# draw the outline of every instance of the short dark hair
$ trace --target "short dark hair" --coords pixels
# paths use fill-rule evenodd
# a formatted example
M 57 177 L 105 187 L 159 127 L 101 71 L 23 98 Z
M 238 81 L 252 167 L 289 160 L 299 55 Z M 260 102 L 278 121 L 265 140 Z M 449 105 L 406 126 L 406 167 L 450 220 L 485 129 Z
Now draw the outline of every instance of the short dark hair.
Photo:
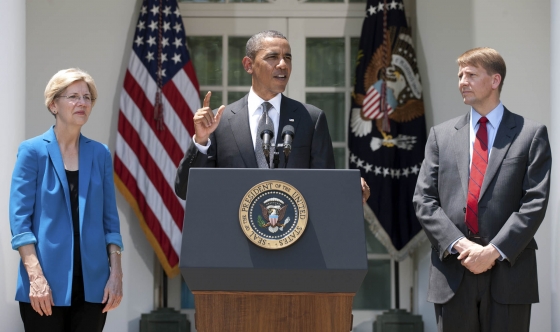
M 458 66 L 464 67 L 469 65 L 484 68 L 489 75 L 498 73 L 501 77 L 501 81 L 499 87 L 499 92 L 501 92 L 506 74 L 506 65 L 504 60 L 500 54 L 494 49 L 486 47 L 479 47 L 467 51 L 460 56 L 457 60 Z
M 254 35 L 247 41 L 246 48 L 246 56 L 253 60 L 255 59 L 257 53 L 261 48 L 262 40 L 268 38 L 281 38 L 287 40 L 287 38 L 281 33 L 277 31 L 273 30 L 267 30 L 258 33 Z

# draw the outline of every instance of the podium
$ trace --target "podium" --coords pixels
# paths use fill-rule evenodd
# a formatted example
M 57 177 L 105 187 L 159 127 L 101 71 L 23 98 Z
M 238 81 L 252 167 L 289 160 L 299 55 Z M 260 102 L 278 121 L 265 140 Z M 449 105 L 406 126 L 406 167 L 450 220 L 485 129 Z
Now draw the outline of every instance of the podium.
M 199 332 L 229 331 L 350 331 L 352 327 L 352 301 L 367 272 L 367 260 L 359 170 L 259 169 L 191 168 L 189 177 L 180 261 L 180 270 L 195 299 L 195 325 Z M 254 186 L 269 181 L 285 182 L 298 190 L 307 204 L 307 225 L 298 240 L 283 248 L 275 250 L 259 247 L 244 234 L 239 220 L 242 201 Z

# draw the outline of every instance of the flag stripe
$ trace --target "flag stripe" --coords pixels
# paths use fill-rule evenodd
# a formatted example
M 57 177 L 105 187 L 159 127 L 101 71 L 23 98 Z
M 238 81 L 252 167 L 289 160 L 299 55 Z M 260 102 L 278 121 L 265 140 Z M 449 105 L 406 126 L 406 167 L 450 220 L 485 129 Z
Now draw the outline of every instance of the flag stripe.
M 145 198 L 139 190 L 136 184 L 136 179 L 129 173 L 127 168 L 122 163 L 119 157 L 115 156 L 114 160 L 115 170 L 119 175 L 120 179 L 135 198 L 138 205 L 142 213 L 143 217 L 153 236 L 155 237 L 159 244 L 161 249 L 168 258 L 170 267 L 178 264 L 179 258 L 176 251 L 171 244 L 168 236 L 146 202 Z
M 180 251 L 181 237 L 181 230 L 173 220 L 170 214 L 162 200 L 157 190 L 153 185 L 146 173 L 144 168 L 136 156 L 137 151 L 133 150 L 120 135 L 117 135 L 117 146 L 119 150 L 118 157 L 124 167 L 129 172 L 131 177 L 135 180 L 138 190 L 135 192 L 137 200 L 141 197 L 144 205 L 141 205 L 141 211 L 145 213 L 144 209 L 149 212 L 158 220 L 162 230 L 169 238 L 173 248 L 178 252 Z
M 156 162 L 158 167 L 162 172 L 167 183 L 170 187 L 174 187 L 175 173 L 177 165 L 165 151 L 164 147 L 160 141 L 156 139 L 150 139 L 154 136 L 152 128 L 146 122 L 140 111 L 129 95 L 123 92 L 121 95 L 121 114 L 126 118 L 130 128 L 119 126 L 121 134 L 127 130 L 135 131 L 139 134 L 139 138 L 147 149 L 152 157 Z M 176 199 L 179 200 L 178 196 Z
M 142 115 L 144 119 L 143 123 L 150 127 L 151 132 L 143 136 L 147 138 L 157 138 L 160 142 L 162 148 L 166 150 L 176 166 L 178 165 L 183 156 L 180 148 L 174 138 L 169 132 L 169 128 L 164 124 L 164 130 L 156 130 L 156 124 L 154 120 L 154 109 L 153 104 L 150 103 L 140 86 L 128 73 L 125 78 L 123 95 L 126 92 L 138 107 L 139 112 L 135 112 L 132 116 L 137 117 L 137 115 Z M 130 110 L 129 106 L 123 108 L 121 104 L 121 110 L 126 112 Z M 146 127 L 145 130 L 149 130 Z
M 167 209 L 172 216 L 179 229 L 182 229 L 183 218 L 184 214 L 184 208 L 172 189 L 173 184 L 169 185 L 164 177 L 164 175 L 142 142 L 137 132 L 133 130 L 123 130 L 127 127 L 130 127 L 130 124 L 124 116 L 122 112 L 119 116 L 119 134 L 129 147 L 133 147 L 137 159 L 138 159 L 150 181 L 159 194 L 158 201 L 164 203 Z M 130 162 L 134 162 L 134 160 L 130 160 Z

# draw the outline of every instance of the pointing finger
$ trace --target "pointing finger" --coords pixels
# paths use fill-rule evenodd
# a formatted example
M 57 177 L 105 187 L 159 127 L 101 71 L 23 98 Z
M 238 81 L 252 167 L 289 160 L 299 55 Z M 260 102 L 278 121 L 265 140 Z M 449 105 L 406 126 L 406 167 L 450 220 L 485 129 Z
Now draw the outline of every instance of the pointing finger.
M 210 105 L 211 91 L 208 91 L 203 101 L 203 107 L 209 107 Z

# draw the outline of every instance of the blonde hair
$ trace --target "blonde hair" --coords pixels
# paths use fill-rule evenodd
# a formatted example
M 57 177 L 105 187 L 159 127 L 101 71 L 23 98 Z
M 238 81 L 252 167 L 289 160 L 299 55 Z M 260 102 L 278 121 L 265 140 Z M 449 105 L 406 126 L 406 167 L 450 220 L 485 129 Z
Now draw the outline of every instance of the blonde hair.
M 75 82 L 80 81 L 84 81 L 88 86 L 89 91 L 92 97 L 92 106 L 93 108 L 98 95 L 95 83 L 92 77 L 86 72 L 77 68 L 70 68 L 58 71 L 49 81 L 45 89 L 44 95 L 45 99 L 45 104 L 50 113 L 50 106 L 56 98 L 60 96 L 66 89 L 69 86 Z
M 485 69 L 487 73 L 491 75 L 495 74 L 499 74 L 501 77 L 499 88 L 499 92 L 501 92 L 506 74 L 506 65 L 504 60 L 496 50 L 486 47 L 479 47 L 467 51 L 457 58 L 457 64 L 462 67 L 468 66 L 469 65 L 477 67 L 481 67 Z

